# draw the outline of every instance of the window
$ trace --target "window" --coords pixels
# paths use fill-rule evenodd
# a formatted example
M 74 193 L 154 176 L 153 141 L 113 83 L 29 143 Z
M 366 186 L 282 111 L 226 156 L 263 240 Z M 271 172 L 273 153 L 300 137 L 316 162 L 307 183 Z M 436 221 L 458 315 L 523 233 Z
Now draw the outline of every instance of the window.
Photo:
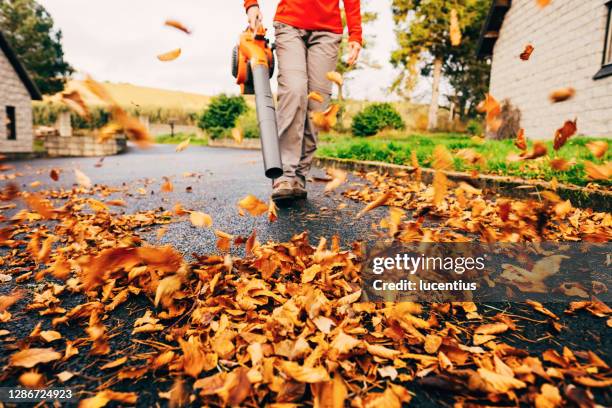
M 604 42 L 604 51 L 603 56 L 602 67 L 600 71 L 595 75 L 594 79 L 598 79 L 612 75 L 612 0 L 606 3 L 607 9 L 607 13 L 606 34 Z
M 5 120 L 6 130 L 6 134 L 7 140 L 16 140 L 17 137 L 16 132 L 15 106 L 7 106 L 5 111 L 6 115 Z

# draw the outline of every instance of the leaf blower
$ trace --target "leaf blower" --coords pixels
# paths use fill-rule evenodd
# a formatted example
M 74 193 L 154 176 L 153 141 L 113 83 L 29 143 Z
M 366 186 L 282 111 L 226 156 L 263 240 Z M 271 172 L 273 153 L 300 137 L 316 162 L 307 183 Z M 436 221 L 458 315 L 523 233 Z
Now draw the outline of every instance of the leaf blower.
M 269 79 L 273 76 L 275 64 L 274 54 L 266 36 L 266 29 L 260 25 L 255 33 L 249 28 L 241 34 L 238 45 L 234 47 L 232 58 L 232 73 L 237 83 L 241 88 L 241 93 L 245 95 L 255 94 L 256 107 L 265 172 L 266 177 L 273 179 L 282 176 L 283 172 L 280 151 L 275 107 Z

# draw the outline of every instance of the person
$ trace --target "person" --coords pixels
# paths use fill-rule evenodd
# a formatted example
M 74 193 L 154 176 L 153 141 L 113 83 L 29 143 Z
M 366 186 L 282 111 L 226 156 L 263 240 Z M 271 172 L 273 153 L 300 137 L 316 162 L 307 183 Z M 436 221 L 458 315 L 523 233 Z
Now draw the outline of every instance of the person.
M 277 119 L 281 157 L 283 164 L 283 176 L 273 181 L 272 199 L 276 201 L 307 198 L 306 181 L 317 146 L 317 130 L 310 117 L 310 113 L 325 110 L 329 103 L 332 91 L 332 84 L 326 77 L 328 72 L 335 71 L 343 32 L 343 26 L 339 0 L 280 0 L 274 19 L 276 50 L 278 65 L 278 96 Z M 343 0 L 348 30 L 348 52 L 347 63 L 351 65 L 357 61 L 362 47 L 362 25 L 360 0 Z M 251 29 L 256 30 L 262 21 L 262 14 L 257 0 L 243 0 Z M 322 96 L 323 103 L 308 97 L 310 92 L 315 92 Z

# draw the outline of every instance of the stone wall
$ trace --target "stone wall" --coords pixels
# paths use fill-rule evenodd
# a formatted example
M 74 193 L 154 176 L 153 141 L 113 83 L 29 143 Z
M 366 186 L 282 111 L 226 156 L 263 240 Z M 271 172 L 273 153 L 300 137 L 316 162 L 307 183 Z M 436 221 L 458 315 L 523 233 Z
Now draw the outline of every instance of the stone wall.
M 604 4 L 609 0 L 571 0 L 553 1 L 546 8 L 539 8 L 534 0 L 514 0 L 507 14 L 495 45 L 492 63 L 491 94 L 500 101 L 507 98 L 522 111 L 522 124 L 529 138 L 540 139 L 552 138 L 556 129 L 562 126 L 565 120 L 578 118 L 578 133 L 590 136 L 612 136 L 612 77 L 593 80 L 594 76 L 602 67 L 608 7 Z M 569 101 L 553 104 L 549 101 L 549 95 L 553 90 L 569 86 L 576 88 L 576 96 Z M 522 61 L 518 56 L 529 42 L 536 48 L 529 61 Z
M 99 144 L 94 136 L 47 136 L 44 143 L 48 156 L 54 157 L 77 156 L 83 156 L 87 157 L 98 156 L 115 155 L 121 151 L 121 143 L 117 140 L 111 139 Z
M 9 61 L 2 51 L 0 51 L 0 152 L 31 152 L 33 149 L 33 140 L 31 99 L 29 92 L 22 82 Z M 6 127 L 6 106 L 14 106 L 16 118 L 16 140 L 7 140 Z
M 171 132 L 171 128 L 169 124 L 149 123 L 148 127 L 150 134 L 154 137 L 165 135 L 169 135 Z M 174 127 L 174 133 L 176 134 L 180 133 L 189 134 L 194 134 L 198 137 L 204 137 L 202 130 L 196 126 L 192 125 L 180 125 L 176 124 Z

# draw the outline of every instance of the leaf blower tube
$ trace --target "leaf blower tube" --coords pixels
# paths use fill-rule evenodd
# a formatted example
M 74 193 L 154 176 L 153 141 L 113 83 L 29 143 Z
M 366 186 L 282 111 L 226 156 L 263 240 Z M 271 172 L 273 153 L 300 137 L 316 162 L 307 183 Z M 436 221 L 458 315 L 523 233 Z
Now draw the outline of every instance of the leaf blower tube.
M 277 178 L 283 175 L 279 143 L 278 130 L 276 118 L 276 113 L 269 78 L 269 67 L 261 65 L 254 65 L 252 69 L 257 114 L 264 165 L 265 171 L 265 175 L 269 178 Z
M 241 34 L 239 44 L 233 49 L 232 64 L 232 73 L 240 86 L 242 94 L 255 94 L 256 107 L 265 172 L 266 177 L 274 179 L 279 177 L 283 174 L 276 117 L 276 112 L 270 84 L 270 79 L 274 70 L 274 56 L 265 35 L 267 30 L 260 26 L 256 33 L 249 29 Z

